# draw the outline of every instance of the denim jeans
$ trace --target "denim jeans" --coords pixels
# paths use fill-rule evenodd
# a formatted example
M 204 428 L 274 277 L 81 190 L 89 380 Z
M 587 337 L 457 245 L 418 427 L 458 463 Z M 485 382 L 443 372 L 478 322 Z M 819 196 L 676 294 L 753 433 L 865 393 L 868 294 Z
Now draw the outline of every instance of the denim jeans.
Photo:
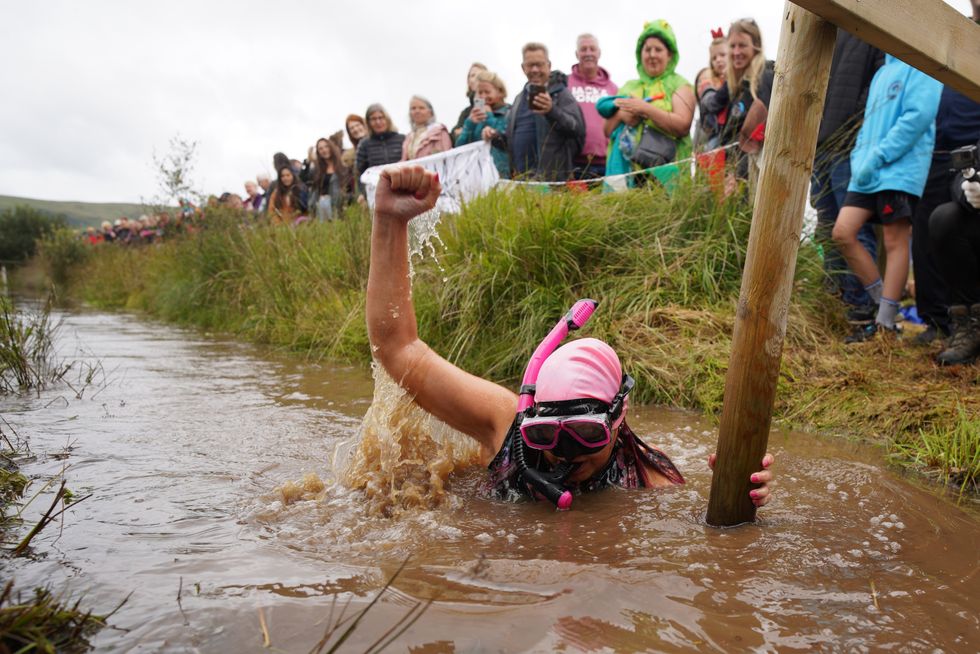
M 844 258 L 834 245 L 831 236 L 833 228 L 845 197 L 851 174 L 850 167 L 849 152 L 842 155 L 819 155 L 815 161 L 811 184 L 811 197 L 812 203 L 817 212 L 816 238 L 824 247 L 824 268 L 845 303 L 854 306 L 864 306 L 872 303 L 861 281 L 850 271 Z M 858 232 L 857 239 L 866 249 L 873 260 L 877 260 L 877 239 L 872 225 L 866 222 Z

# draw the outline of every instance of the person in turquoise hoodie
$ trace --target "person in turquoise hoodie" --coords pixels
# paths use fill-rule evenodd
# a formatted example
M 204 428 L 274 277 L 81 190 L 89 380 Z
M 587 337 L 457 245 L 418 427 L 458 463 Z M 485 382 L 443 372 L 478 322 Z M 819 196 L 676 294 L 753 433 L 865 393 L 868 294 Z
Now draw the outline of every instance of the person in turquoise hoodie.
M 639 77 L 624 84 L 619 90 L 619 95 L 602 98 L 596 105 L 597 111 L 606 119 L 605 130 L 610 139 L 607 156 L 606 175 L 614 175 L 640 170 L 690 156 L 691 150 L 690 132 L 696 103 L 693 89 L 687 80 L 674 71 L 680 58 L 673 29 L 665 20 L 659 19 L 645 24 L 636 44 L 636 67 Z M 657 134 L 666 138 L 665 144 L 672 147 L 674 156 L 646 160 L 640 148 L 645 130 L 656 130 Z M 667 147 L 663 154 L 670 154 L 671 147 Z
M 850 157 L 852 175 L 842 207 L 833 230 L 833 237 L 855 275 L 860 279 L 869 295 L 879 305 L 875 322 L 856 330 L 845 342 L 852 343 L 868 340 L 880 331 L 899 332 L 895 319 L 908 275 L 911 220 L 915 204 L 922 195 L 930 167 L 935 138 L 935 121 L 942 90 L 939 82 L 890 55 L 886 55 L 885 63 L 874 76 L 869 90 L 864 120 Z M 868 221 L 882 223 L 886 256 L 885 279 L 881 279 L 877 265 L 857 239 L 859 229 Z
M 502 79 L 495 73 L 488 71 L 481 71 L 477 76 L 477 89 L 473 107 L 464 122 L 456 142 L 457 147 L 484 139 L 491 143 L 491 154 L 501 179 L 510 179 L 510 157 L 505 144 L 497 136 L 506 132 L 507 123 L 510 106 L 506 101 L 506 87 Z

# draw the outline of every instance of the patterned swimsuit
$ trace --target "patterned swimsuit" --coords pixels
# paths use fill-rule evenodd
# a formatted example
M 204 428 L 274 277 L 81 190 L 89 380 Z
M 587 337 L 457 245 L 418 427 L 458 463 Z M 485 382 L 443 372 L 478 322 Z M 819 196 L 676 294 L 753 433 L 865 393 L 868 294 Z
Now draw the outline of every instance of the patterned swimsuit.
M 624 422 L 621 427 L 608 463 L 602 471 L 585 481 L 565 485 L 576 492 L 590 492 L 612 486 L 627 488 L 647 487 L 651 485 L 648 475 L 641 461 L 645 461 L 673 484 L 684 484 L 684 478 L 664 453 L 640 440 Z M 489 475 L 480 492 L 483 497 L 507 501 L 517 501 L 534 496 L 520 475 L 517 464 L 512 455 L 512 449 L 515 443 L 522 444 L 518 430 L 519 423 L 516 419 L 508 433 L 501 448 L 488 466 Z M 524 453 L 527 466 L 548 472 L 552 467 L 540 451 L 527 448 Z

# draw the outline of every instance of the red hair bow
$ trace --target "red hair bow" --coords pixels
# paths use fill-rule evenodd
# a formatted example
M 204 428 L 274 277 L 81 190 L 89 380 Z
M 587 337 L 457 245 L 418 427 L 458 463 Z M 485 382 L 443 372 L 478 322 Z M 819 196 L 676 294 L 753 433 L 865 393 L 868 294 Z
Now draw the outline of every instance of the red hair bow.
M 719 27 L 716 29 L 712 29 L 711 31 L 711 35 L 713 39 L 722 38 L 724 37 L 724 33 L 723 28 Z

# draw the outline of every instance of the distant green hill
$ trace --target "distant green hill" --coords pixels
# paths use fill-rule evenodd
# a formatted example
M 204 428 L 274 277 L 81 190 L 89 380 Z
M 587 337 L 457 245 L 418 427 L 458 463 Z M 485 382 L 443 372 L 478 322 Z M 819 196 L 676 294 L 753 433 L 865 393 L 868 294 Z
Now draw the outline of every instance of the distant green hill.
M 20 205 L 26 205 L 37 210 L 54 215 L 64 215 L 71 226 L 76 227 L 98 226 L 103 220 L 113 221 L 123 216 L 136 217 L 148 212 L 148 208 L 140 204 L 118 203 L 94 203 L 71 201 L 51 201 L 0 195 L 0 211 Z

